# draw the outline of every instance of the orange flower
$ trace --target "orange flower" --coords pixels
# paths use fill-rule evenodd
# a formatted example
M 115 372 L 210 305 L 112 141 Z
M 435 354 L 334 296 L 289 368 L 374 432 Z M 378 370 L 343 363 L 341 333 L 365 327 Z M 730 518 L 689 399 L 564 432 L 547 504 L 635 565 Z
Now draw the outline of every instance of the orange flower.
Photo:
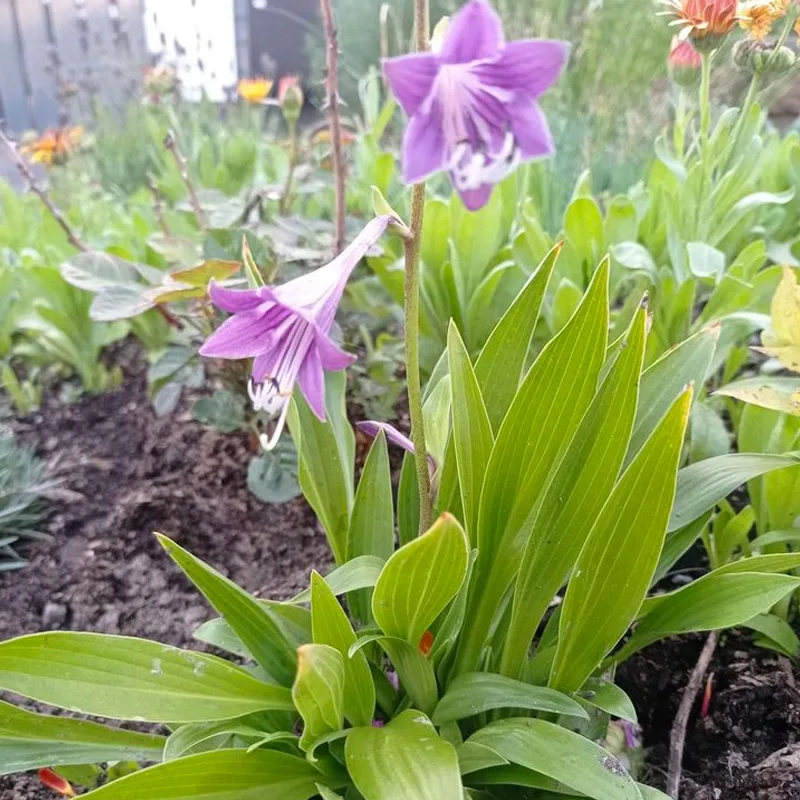
M 48 131 L 33 140 L 26 143 L 20 148 L 20 152 L 29 158 L 32 163 L 41 163 L 49 166 L 55 164 L 63 164 L 72 150 L 79 144 L 83 136 L 83 128 L 79 126 L 65 128 Z
M 68 781 L 50 769 L 39 769 L 38 776 L 43 785 L 55 791 L 64 796 L 69 797 L 76 797 L 76 793 Z
M 740 26 L 754 39 L 762 42 L 771 31 L 774 22 L 785 15 L 788 5 L 784 0 L 772 0 L 765 2 L 758 0 L 753 0 L 740 6 L 738 17 Z
M 250 80 L 244 79 L 239 81 L 237 88 L 239 96 L 249 103 L 256 104 L 264 102 L 272 89 L 273 81 L 263 78 L 257 78 Z
M 728 35 L 737 23 L 737 0 L 661 0 L 671 9 L 663 13 L 674 17 L 672 25 L 680 26 L 679 38 L 684 39 L 690 37 L 696 41 L 707 39 L 714 39 Z

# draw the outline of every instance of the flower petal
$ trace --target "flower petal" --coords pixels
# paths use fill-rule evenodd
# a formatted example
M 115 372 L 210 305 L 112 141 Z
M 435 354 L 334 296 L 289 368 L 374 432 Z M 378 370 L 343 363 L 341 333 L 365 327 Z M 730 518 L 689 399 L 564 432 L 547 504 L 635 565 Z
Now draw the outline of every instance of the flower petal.
M 323 368 L 328 371 L 333 372 L 340 371 L 347 368 L 356 361 L 356 357 L 344 351 L 337 345 L 322 331 L 318 330 L 316 336 L 315 342 Z
M 475 190 L 460 190 L 459 194 L 465 207 L 472 212 L 478 211 L 488 203 L 493 191 L 494 185 L 486 184 Z
M 508 107 L 511 120 L 511 128 L 521 152 L 523 161 L 552 155 L 555 149 L 552 137 L 544 114 L 538 103 L 521 101 Z
M 434 103 L 430 113 L 418 113 L 411 119 L 405 134 L 403 149 L 403 172 L 405 182 L 410 184 L 417 183 L 444 169 L 447 161 L 443 123 L 438 104 Z
M 382 64 L 384 73 L 392 92 L 407 115 L 412 116 L 417 112 L 424 101 L 430 93 L 440 66 L 437 57 L 431 53 L 419 53 L 383 60 Z
M 381 430 L 385 435 L 388 442 L 403 449 L 411 454 L 415 454 L 415 448 L 412 440 L 389 423 L 374 421 L 366 421 L 356 423 L 356 427 L 366 435 L 375 438 Z M 429 454 L 427 454 L 427 460 L 431 474 L 436 473 L 437 465 L 435 459 Z
M 273 327 L 269 309 L 258 309 L 237 314 L 224 322 L 200 348 L 200 356 L 227 359 L 239 359 L 253 357 L 261 354 L 270 347 L 271 338 L 270 334 Z
M 487 0 L 469 0 L 453 18 L 448 28 L 439 58 L 442 63 L 456 64 L 485 59 L 494 59 L 499 55 L 504 43 L 504 35 L 501 19 Z
M 474 66 L 474 70 L 484 84 L 517 92 L 533 99 L 539 96 L 555 82 L 565 66 L 570 50 L 570 43 L 554 40 L 534 40 L 513 41 L 507 44 L 499 58 L 494 61 Z
M 325 384 L 323 366 L 317 348 L 311 347 L 300 366 L 297 382 L 302 393 L 315 415 L 322 421 L 326 420 L 325 399 Z
M 234 290 L 225 288 L 212 280 L 209 289 L 210 298 L 217 307 L 229 313 L 239 313 L 248 311 L 256 308 L 264 302 L 266 298 L 262 296 L 261 290 Z

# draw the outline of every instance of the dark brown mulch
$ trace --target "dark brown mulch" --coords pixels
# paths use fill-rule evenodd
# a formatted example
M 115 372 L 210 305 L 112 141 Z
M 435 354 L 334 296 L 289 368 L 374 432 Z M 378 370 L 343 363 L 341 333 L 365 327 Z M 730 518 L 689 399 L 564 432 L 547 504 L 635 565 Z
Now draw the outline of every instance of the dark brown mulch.
M 736 634 L 724 635 L 711 666 L 714 677 L 709 713 L 704 719 L 700 712 L 702 692 L 689 724 L 684 759 L 684 777 L 681 788 L 681 800 L 799 800 L 800 793 L 800 670 L 785 659 L 767 651 L 754 648 L 747 639 Z M 651 770 L 647 781 L 663 790 L 668 759 L 669 735 L 683 690 L 703 646 L 705 636 L 693 636 L 667 640 L 652 646 L 629 661 L 620 669 L 619 682 L 631 695 L 643 726 L 647 760 Z
M 147 396 L 143 360 L 125 349 L 129 375 L 121 389 L 68 406 L 50 402 L 42 412 L 14 424 L 17 438 L 34 446 L 50 466 L 52 475 L 63 480 L 60 488 L 75 495 L 52 502 L 45 526 L 52 539 L 35 543 L 27 552 L 30 563 L 23 571 L 0 574 L 0 639 L 56 628 L 140 636 L 179 646 L 192 645 L 191 632 L 214 614 L 153 539 L 153 530 L 163 532 L 249 590 L 264 596 L 286 598 L 305 586 L 311 567 L 325 568 L 331 562 L 326 541 L 313 513 L 301 499 L 279 506 L 264 505 L 246 490 L 246 471 L 251 445 L 243 435 L 220 435 L 193 422 L 185 411 L 172 418 L 156 418 Z M 7 800 L 47 797 L 31 778 L 0 778 L 0 799 Z

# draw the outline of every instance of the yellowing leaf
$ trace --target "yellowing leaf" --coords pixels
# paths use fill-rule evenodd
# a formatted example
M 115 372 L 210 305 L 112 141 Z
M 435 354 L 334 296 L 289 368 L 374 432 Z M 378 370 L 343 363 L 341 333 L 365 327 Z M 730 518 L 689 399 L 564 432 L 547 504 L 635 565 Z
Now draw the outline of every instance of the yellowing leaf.
M 785 367 L 796 372 L 800 372 L 800 286 L 792 269 L 784 267 L 783 278 L 774 297 L 771 310 L 772 322 L 772 332 L 762 335 L 763 351 L 772 356 L 778 358 Z

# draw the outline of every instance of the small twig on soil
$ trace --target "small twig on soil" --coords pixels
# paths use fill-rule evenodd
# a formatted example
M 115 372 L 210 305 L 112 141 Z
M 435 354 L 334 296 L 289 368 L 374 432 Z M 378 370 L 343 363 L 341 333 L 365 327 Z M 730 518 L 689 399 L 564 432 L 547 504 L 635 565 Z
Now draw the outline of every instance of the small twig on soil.
M 172 155 L 178 167 L 180 175 L 189 195 L 191 205 L 198 225 L 201 230 L 205 230 L 206 226 L 205 217 L 195 189 L 189 174 L 187 162 L 180 150 L 175 135 L 173 131 L 169 131 L 166 136 L 164 143 L 166 148 Z
M 151 182 L 149 187 L 153 197 L 154 210 L 156 214 L 157 219 L 162 230 L 166 236 L 170 237 L 172 234 L 164 214 L 164 210 L 160 192 L 157 186 L 154 182 Z
M 88 252 L 87 248 L 72 230 L 62 212 L 52 201 L 47 193 L 38 183 L 34 175 L 20 154 L 15 144 L 0 129 L 0 141 L 5 147 L 11 156 L 18 170 L 27 183 L 30 190 L 36 195 L 65 233 L 70 244 L 76 249 L 83 252 Z
M 683 694 L 679 708 L 670 734 L 670 751 L 666 793 L 674 800 L 678 800 L 679 796 L 684 748 L 689 717 L 701 688 L 718 643 L 720 635 L 716 632 L 711 632 L 707 639 L 697 663 L 694 668 Z
M 341 122 L 339 110 L 338 43 L 338 32 L 335 24 L 331 0 L 321 0 L 322 13 L 327 44 L 327 60 L 326 75 L 327 103 L 330 122 L 330 133 L 332 157 L 332 166 L 335 179 L 335 232 L 335 255 L 341 253 L 344 248 L 346 203 L 345 172 L 345 165 L 343 160 Z

